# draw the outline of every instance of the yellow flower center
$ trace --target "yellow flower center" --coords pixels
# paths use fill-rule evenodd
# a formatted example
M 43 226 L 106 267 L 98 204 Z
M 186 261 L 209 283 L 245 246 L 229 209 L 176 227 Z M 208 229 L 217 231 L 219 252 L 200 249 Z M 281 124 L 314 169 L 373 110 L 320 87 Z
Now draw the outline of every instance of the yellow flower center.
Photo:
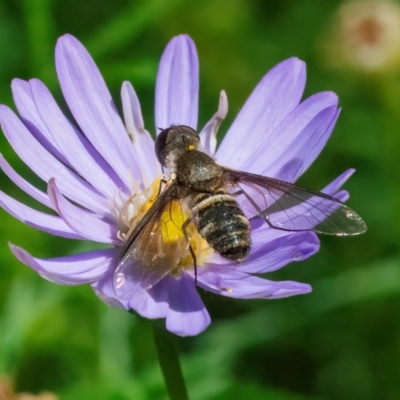
M 181 200 L 173 200 L 166 205 L 161 216 L 158 228 L 161 232 L 160 236 L 163 243 L 163 251 L 167 251 L 171 249 L 179 254 L 179 261 L 173 272 L 178 273 L 180 268 L 192 268 L 194 261 L 189 249 L 189 244 L 195 254 L 197 266 L 202 266 L 209 254 L 213 251 L 205 239 L 201 237 L 193 223 L 188 224 L 186 228 L 186 238 L 182 227 L 190 216 L 190 211 L 187 206 L 185 199 Z M 150 187 L 141 193 L 132 195 L 121 209 L 119 218 L 121 232 L 124 232 L 121 236 L 125 239 L 130 236 L 135 227 L 150 209 L 156 200 L 160 192 L 161 184 L 161 178 L 157 178 L 153 182 Z

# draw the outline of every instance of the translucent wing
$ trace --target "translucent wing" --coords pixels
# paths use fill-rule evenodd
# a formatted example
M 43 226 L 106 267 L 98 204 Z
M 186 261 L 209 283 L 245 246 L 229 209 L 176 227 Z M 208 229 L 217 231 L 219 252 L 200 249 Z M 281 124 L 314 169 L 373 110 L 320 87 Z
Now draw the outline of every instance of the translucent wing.
M 164 190 L 156 200 L 135 228 L 122 249 L 119 259 L 117 267 L 114 273 L 114 289 L 119 298 L 129 298 L 140 294 L 154 286 L 157 283 L 177 265 L 178 261 L 177 256 L 179 253 L 178 249 L 179 241 L 169 241 L 165 239 L 166 230 L 162 228 L 165 223 L 162 219 L 163 214 L 171 202 L 175 201 L 172 196 L 174 191 L 175 181 L 170 181 Z
M 262 218 L 270 226 L 276 229 L 295 231 L 305 231 L 309 230 L 319 233 L 341 236 L 342 235 L 356 235 L 365 232 L 367 228 L 365 223 L 359 215 L 339 200 L 326 194 L 305 189 L 283 181 L 241 171 L 231 170 L 224 167 L 227 178 L 232 186 L 232 194 L 241 199 L 240 203 L 248 219 Z

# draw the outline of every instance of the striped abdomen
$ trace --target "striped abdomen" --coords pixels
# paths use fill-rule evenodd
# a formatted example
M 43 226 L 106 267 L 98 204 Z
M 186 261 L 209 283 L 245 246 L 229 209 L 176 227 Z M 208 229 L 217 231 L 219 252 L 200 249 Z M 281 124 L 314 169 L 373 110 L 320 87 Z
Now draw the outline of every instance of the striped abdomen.
M 222 189 L 214 193 L 200 193 L 193 197 L 191 205 L 194 216 L 195 214 L 194 222 L 199 233 L 211 246 L 217 252 L 222 256 L 226 258 L 238 261 L 242 261 L 249 253 L 251 245 L 250 232 L 250 224 L 243 212 L 233 197 Z

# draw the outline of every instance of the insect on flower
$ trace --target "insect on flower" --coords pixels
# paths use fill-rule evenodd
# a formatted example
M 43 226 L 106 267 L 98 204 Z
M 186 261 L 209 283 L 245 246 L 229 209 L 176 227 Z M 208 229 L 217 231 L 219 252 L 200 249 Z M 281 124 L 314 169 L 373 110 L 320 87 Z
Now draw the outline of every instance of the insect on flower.
M 181 230 L 193 260 L 196 281 L 197 277 L 196 264 L 196 255 L 191 243 L 190 224 L 212 248 L 224 258 L 240 262 L 248 256 L 251 247 L 250 226 L 249 220 L 260 218 L 271 228 L 287 231 L 313 231 L 317 233 L 336 235 L 356 235 L 366 231 L 366 225 L 360 216 L 339 200 L 331 196 L 295 186 L 287 182 L 259 175 L 231 169 L 217 163 L 201 149 L 199 134 L 190 127 L 179 125 L 164 129 L 158 136 L 155 143 L 156 156 L 163 167 L 167 168 L 171 175 L 163 190 L 129 236 L 120 254 L 118 266 L 115 273 L 115 288 L 120 295 L 129 297 L 149 289 L 159 282 L 163 277 L 177 267 L 179 254 L 177 248 L 171 248 L 171 240 L 166 240 L 163 228 L 162 215 L 167 211 L 176 228 Z M 186 209 L 187 219 L 179 226 L 173 220 L 172 203 L 178 201 L 181 209 Z M 234 198 L 243 197 L 243 210 Z
M 129 81 L 123 83 L 121 93 L 124 122 L 118 113 L 104 80 L 90 55 L 81 43 L 69 34 L 58 39 L 56 47 L 56 68 L 62 92 L 74 121 L 65 116 L 44 83 L 38 80 L 13 79 L 12 90 L 18 115 L 6 105 L 0 105 L 0 122 L 4 134 L 17 155 L 47 186 L 47 193 L 40 190 L 23 179 L 0 154 L 0 168 L 23 191 L 49 209 L 50 213 L 33 209 L 0 190 L 0 207 L 24 223 L 53 235 L 100 243 L 109 247 L 73 255 L 47 259 L 37 258 L 21 247 L 9 244 L 16 257 L 49 281 L 65 285 L 90 284 L 98 297 L 110 305 L 134 311 L 147 319 L 165 318 L 167 330 L 182 336 L 197 335 L 210 324 L 211 319 L 196 287 L 227 297 L 245 299 L 277 299 L 311 292 L 310 284 L 292 281 L 271 281 L 257 275 L 277 270 L 292 262 L 306 259 L 319 250 L 318 232 L 339 235 L 353 235 L 366 230 L 365 224 L 356 213 L 343 204 L 350 195 L 341 187 L 355 170 L 346 171 L 318 193 L 296 187 L 292 184 L 313 162 L 327 142 L 339 115 L 338 98 L 333 92 L 317 93 L 302 101 L 306 78 L 305 63 L 295 57 L 279 63 L 266 74 L 251 94 L 218 147 L 216 137 L 218 129 L 228 110 L 227 95 L 221 90 L 218 109 L 202 129 L 198 129 L 199 66 L 195 44 L 186 34 L 173 38 L 162 55 L 156 81 L 155 126 L 162 128 L 155 141 L 145 128 L 138 97 Z

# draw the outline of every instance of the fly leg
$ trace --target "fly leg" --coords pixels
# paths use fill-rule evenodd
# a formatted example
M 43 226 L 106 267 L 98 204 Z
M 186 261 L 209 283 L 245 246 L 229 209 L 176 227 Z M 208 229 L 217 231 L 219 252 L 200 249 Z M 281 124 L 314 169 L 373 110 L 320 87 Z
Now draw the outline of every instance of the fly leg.
M 197 284 L 197 263 L 196 256 L 191 244 L 191 238 L 187 230 L 188 225 L 193 222 L 192 218 L 189 217 L 183 224 L 182 226 L 182 230 L 184 234 L 185 239 L 188 244 L 188 248 L 193 259 L 194 268 L 195 276 L 195 284 Z
M 162 185 L 167 183 L 168 181 L 167 179 L 163 178 L 161 178 L 160 181 L 159 188 L 157 196 L 158 197 L 160 196 L 162 189 Z

